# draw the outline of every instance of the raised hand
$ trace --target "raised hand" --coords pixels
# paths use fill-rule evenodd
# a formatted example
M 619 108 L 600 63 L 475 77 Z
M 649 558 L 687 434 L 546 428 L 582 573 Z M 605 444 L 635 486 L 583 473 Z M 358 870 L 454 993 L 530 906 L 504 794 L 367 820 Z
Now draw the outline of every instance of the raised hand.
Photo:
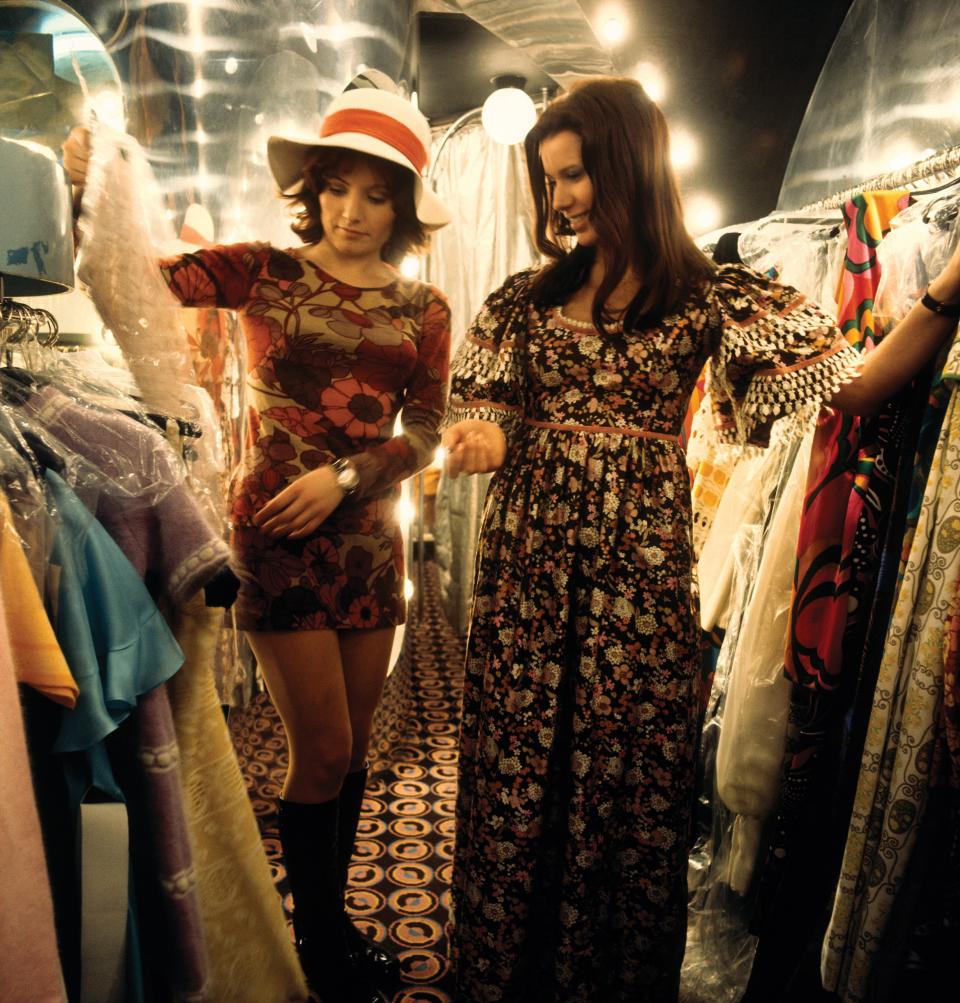
M 81 126 L 75 126 L 71 131 L 61 147 L 63 154 L 63 164 L 75 189 L 82 190 L 85 186 L 91 149 L 89 129 Z
M 461 474 L 489 473 L 495 471 L 503 464 L 506 454 L 506 441 L 502 430 L 496 423 L 477 419 L 466 419 L 446 429 L 442 437 L 442 444 L 446 450 L 445 473 L 454 478 Z

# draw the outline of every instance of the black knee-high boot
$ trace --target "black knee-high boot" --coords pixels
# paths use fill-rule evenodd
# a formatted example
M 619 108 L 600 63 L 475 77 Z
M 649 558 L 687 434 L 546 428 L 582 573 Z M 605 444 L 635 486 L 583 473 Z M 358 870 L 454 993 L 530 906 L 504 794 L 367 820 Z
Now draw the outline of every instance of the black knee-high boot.
M 341 892 L 345 893 L 349 866 L 352 857 L 368 773 L 367 766 L 346 775 L 339 797 L 338 845 L 339 876 Z M 373 981 L 385 982 L 398 980 L 400 972 L 400 963 L 396 955 L 384 947 L 369 940 L 354 925 L 344 912 L 346 936 L 349 948 L 356 962 Z
M 294 901 L 294 930 L 298 954 L 310 987 L 320 994 L 324 1003 L 386 1003 L 385 998 L 371 986 L 352 960 L 343 925 L 343 902 L 337 853 L 338 799 L 312 804 L 293 802 L 278 798 L 279 832 L 285 864 Z

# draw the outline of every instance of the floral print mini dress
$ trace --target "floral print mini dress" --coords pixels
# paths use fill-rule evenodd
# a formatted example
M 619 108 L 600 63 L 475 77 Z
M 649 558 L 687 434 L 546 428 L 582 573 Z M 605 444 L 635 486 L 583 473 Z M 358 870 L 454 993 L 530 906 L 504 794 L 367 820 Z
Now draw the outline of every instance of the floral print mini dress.
M 236 569 L 242 583 L 236 606 L 237 626 L 244 630 L 281 631 L 388 627 L 404 621 L 402 540 L 396 514 L 400 481 L 427 465 L 434 456 L 446 396 L 450 329 L 448 305 L 436 288 L 400 277 L 380 288 L 362 288 L 341 282 L 298 252 L 245 243 L 205 249 L 162 261 L 163 274 L 174 295 L 186 306 L 211 306 L 238 310 L 245 342 L 250 430 L 248 447 L 233 480 L 230 518 Z M 270 539 L 252 524 L 254 513 L 298 476 L 342 457 L 350 457 L 361 477 L 358 491 L 343 502 L 313 535 L 302 539 Z M 393 434 L 398 413 L 402 431 Z
M 485 507 L 467 649 L 456 822 L 453 947 L 459 997 L 471 1003 L 675 1002 L 685 939 L 687 849 L 697 737 L 699 631 L 693 576 L 689 474 L 678 438 L 694 385 L 707 361 L 714 422 L 720 439 L 765 446 L 775 419 L 828 398 L 854 372 L 859 360 L 827 316 L 796 292 L 738 266 L 725 267 L 655 327 L 604 333 L 530 301 L 530 272 L 514 276 L 490 296 L 455 357 L 448 422 L 470 417 L 498 421 L 508 438 L 507 459 L 492 481 Z

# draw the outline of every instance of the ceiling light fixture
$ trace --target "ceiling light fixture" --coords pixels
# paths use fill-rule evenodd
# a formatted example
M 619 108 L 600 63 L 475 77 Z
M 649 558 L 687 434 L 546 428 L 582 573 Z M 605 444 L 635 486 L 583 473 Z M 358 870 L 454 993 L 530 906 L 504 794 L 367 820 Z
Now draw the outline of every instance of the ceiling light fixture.
M 523 89 L 526 83 L 525 77 L 514 75 L 501 75 L 491 79 L 495 89 L 487 98 L 482 107 L 481 119 L 484 129 L 493 141 L 506 145 L 511 145 L 521 142 L 532 127 L 536 120 L 536 110 L 533 100 Z
M 655 103 L 660 104 L 666 95 L 667 89 L 666 79 L 662 71 L 654 64 L 647 62 L 639 62 L 633 70 L 632 75 L 643 87 L 649 98 Z
M 698 162 L 700 150 L 696 137 L 682 128 L 671 129 L 670 146 L 671 163 L 676 170 L 682 170 L 692 167 Z
M 723 209 L 720 203 L 711 195 L 704 193 L 698 193 L 685 200 L 685 221 L 687 228 L 694 237 L 707 233 L 720 226 L 723 219 Z
M 602 41 L 611 47 L 617 46 L 623 42 L 626 36 L 626 26 L 621 18 L 616 16 L 610 16 L 601 24 L 600 31 Z

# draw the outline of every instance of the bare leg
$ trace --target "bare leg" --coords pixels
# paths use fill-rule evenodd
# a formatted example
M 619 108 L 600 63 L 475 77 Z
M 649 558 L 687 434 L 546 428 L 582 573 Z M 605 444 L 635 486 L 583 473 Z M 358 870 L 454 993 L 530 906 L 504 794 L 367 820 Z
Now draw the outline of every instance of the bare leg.
M 294 927 L 298 952 L 310 985 L 329 1003 L 385 1003 L 385 998 L 361 976 L 346 938 L 338 847 L 340 820 L 340 793 L 350 765 L 353 743 L 350 712 L 337 631 L 324 630 L 295 632 L 252 632 L 247 634 L 287 733 L 289 766 L 278 808 L 279 832 L 295 906 Z
M 353 740 L 337 632 L 332 630 L 291 632 L 248 632 L 247 636 L 264 676 L 271 696 L 286 729 L 289 754 L 289 767 L 282 793 L 283 799 L 303 803 L 318 803 L 336 798 L 350 765 Z
M 380 699 L 389 667 L 388 661 L 392 648 L 395 627 L 385 629 L 340 631 L 340 652 L 352 737 L 349 771 L 362 769 L 367 753 L 373 716 Z

